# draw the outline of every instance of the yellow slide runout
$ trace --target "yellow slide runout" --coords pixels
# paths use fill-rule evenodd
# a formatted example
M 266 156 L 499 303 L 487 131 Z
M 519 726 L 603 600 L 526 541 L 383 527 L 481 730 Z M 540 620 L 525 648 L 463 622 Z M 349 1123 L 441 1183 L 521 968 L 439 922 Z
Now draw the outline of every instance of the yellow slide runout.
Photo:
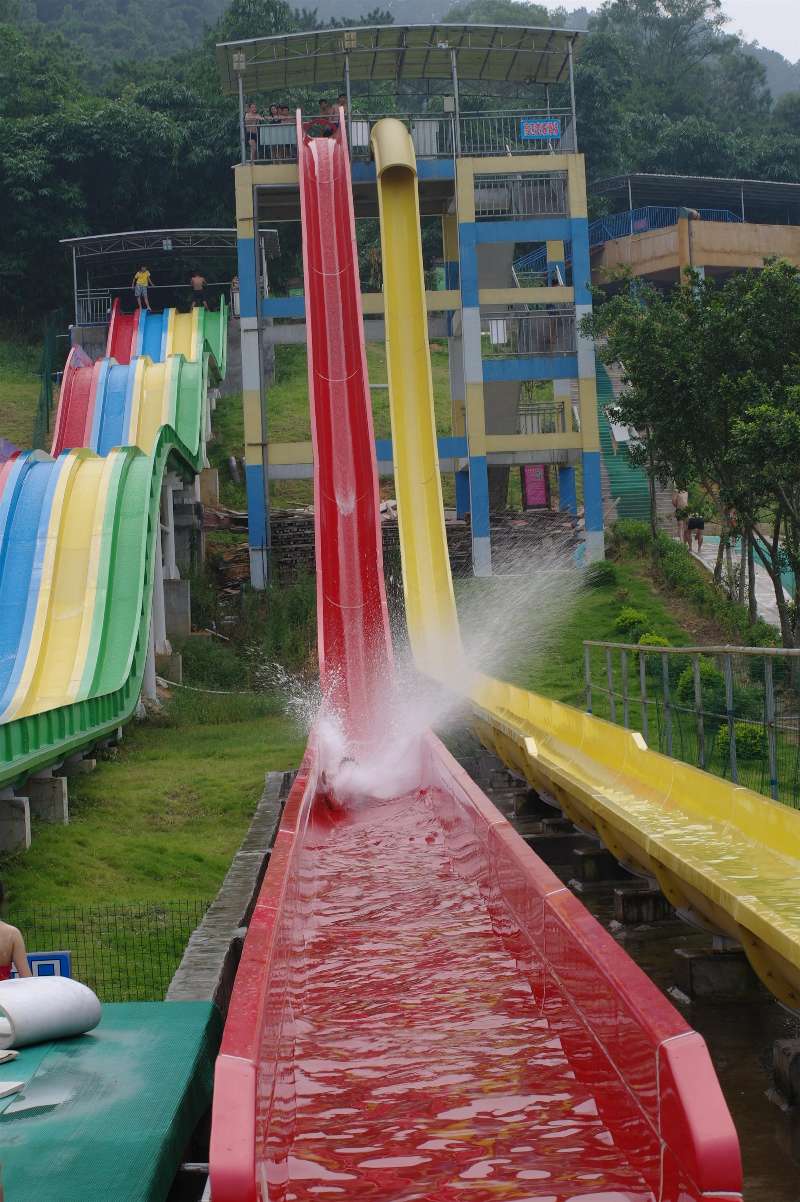
M 428 338 L 424 278 L 421 250 L 415 152 L 411 138 L 403 123 L 390 117 L 377 123 L 370 136 L 376 165 L 380 217 L 385 311 L 387 368 L 394 453 L 394 464 L 407 625 L 415 660 L 431 675 L 447 680 L 462 657 L 444 523 Z
M 553 796 L 574 824 L 599 836 L 620 862 L 655 879 L 670 902 L 690 921 L 740 941 L 753 967 L 767 986 L 789 1008 L 800 1010 L 800 813 L 743 788 L 648 749 L 641 736 L 569 707 L 500 681 L 478 676 L 469 685 L 476 727 L 482 742 L 535 787 Z M 414 149 L 408 132 L 398 120 L 385 119 L 372 132 L 381 220 L 388 374 L 407 623 L 416 664 L 421 671 L 453 682 L 459 670 L 461 651 L 443 518 L 428 344 Z

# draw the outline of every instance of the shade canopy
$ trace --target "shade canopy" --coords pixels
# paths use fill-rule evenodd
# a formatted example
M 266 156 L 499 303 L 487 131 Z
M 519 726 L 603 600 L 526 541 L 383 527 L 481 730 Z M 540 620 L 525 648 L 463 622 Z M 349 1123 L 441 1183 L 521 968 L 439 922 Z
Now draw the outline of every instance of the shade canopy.
M 568 80 L 570 46 L 574 50 L 585 35 L 573 30 L 492 25 L 438 24 L 434 25 L 370 26 L 283 35 L 219 44 L 216 51 L 223 92 L 237 92 L 240 75 L 247 92 L 275 92 L 296 87 L 341 87 L 348 61 L 351 82 L 452 79 L 453 59 L 459 80 L 499 83 L 554 84 Z
M 235 229 L 221 228 L 181 228 L 152 230 L 129 231 L 59 240 L 62 244 L 73 250 L 77 259 L 118 256 L 141 251 L 170 253 L 188 249 L 200 249 L 208 251 L 237 251 L 237 237 Z
M 733 178 L 634 173 L 595 181 L 590 187 L 591 194 L 608 196 L 613 211 L 627 211 L 631 199 L 634 208 L 653 205 L 686 206 L 691 208 L 726 209 L 749 220 L 793 224 L 800 222 L 800 182 L 741 179 Z

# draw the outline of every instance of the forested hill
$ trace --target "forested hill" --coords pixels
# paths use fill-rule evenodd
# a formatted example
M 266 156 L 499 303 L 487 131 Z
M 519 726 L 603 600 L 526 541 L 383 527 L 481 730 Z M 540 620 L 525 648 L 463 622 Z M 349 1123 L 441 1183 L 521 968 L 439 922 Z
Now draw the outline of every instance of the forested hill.
M 322 19 L 319 9 L 296 9 L 284 0 L 231 0 L 220 14 L 218 0 L 57 0 L 0 0 L 0 193 L 4 202 L 0 229 L 0 316 L 31 317 L 69 297 L 70 277 L 58 239 L 124 229 L 230 225 L 233 210 L 232 165 L 240 153 L 236 99 L 221 94 L 214 55 L 215 42 L 300 30 L 336 21 L 369 24 L 423 19 L 418 6 L 435 0 L 382 0 L 392 8 L 365 11 L 373 0 L 323 0 L 341 15 Z M 721 0 L 608 0 L 589 20 L 590 35 L 582 49 L 576 68 L 578 126 L 590 180 L 631 171 L 800 181 L 800 91 L 788 91 L 776 101 L 767 86 L 765 69 L 738 38 L 724 34 Z M 585 23 L 588 15 L 507 0 L 452 0 L 440 17 L 458 22 Z M 465 80 L 461 94 L 467 108 L 494 108 L 528 103 L 528 97 L 501 91 L 478 96 Z M 385 86 L 369 97 L 356 90 L 355 105 L 385 112 L 419 99 Z M 319 94 L 288 89 L 280 96 L 255 96 L 260 106 L 278 100 L 289 105 L 316 106 Z M 287 256 L 297 250 L 286 232 Z
M 25 23 L 39 22 L 63 34 L 72 45 L 86 52 L 88 56 L 165 57 L 199 44 L 206 27 L 214 25 L 222 15 L 227 0 L 0 0 L 0 20 L 4 9 L 18 12 Z M 778 52 L 752 43 L 743 48 L 766 69 L 767 83 L 775 100 L 789 91 L 800 91 L 800 62 L 792 63 Z M 441 20 L 454 7 L 451 0 L 389 0 L 380 6 L 397 24 L 426 23 Z M 455 4 L 456 8 L 472 9 L 474 21 L 521 23 L 531 20 L 527 11 L 535 6 L 510 0 L 481 0 L 477 3 Z M 372 5 L 368 0 L 321 0 L 310 8 L 320 27 L 358 14 Z M 588 28 L 592 14 L 584 7 L 568 5 L 547 14 L 544 20 L 580 30 Z

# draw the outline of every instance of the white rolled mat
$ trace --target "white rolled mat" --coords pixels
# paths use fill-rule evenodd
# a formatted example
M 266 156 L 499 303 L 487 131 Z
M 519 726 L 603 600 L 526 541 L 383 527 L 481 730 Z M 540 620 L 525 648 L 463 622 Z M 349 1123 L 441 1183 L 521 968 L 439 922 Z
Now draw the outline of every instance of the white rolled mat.
M 44 1041 L 77 1035 L 95 1028 L 101 1019 L 101 1005 L 93 991 L 83 984 L 66 977 L 32 977 L 0 982 L 0 1049 L 16 1048 Z

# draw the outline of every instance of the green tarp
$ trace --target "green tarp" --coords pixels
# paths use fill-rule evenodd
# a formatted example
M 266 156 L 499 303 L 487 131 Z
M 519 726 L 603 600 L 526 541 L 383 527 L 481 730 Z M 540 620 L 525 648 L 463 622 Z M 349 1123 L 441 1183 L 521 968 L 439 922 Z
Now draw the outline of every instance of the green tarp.
M 0 1160 L 7 1202 L 164 1202 L 192 1131 L 211 1103 L 213 1065 L 221 1034 L 221 1019 L 214 1005 L 203 1002 L 109 1004 L 104 1006 L 101 1024 L 90 1034 L 21 1050 L 16 1060 L 0 1066 L 0 1082 L 26 1081 L 23 1092 L 0 1100 Z

